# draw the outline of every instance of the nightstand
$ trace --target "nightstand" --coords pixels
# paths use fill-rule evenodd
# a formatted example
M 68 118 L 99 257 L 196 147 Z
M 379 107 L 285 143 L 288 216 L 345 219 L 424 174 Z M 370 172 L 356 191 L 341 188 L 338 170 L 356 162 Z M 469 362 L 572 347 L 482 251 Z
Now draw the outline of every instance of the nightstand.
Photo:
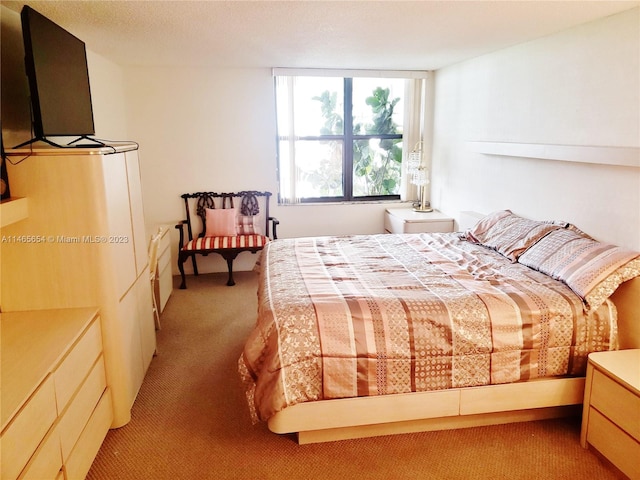
M 454 219 L 445 215 L 440 212 L 435 210 L 431 212 L 416 212 L 409 208 L 388 208 L 385 212 L 384 228 L 386 233 L 421 233 L 444 232 L 452 232 L 454 228 Z
M 640 479 L 640 349 L 593 353 L 589 355 L 586 377 L 581 436 L 581 445 L 585 448 L 591 446 L 603 455 L 625 474 L 632 479 Z

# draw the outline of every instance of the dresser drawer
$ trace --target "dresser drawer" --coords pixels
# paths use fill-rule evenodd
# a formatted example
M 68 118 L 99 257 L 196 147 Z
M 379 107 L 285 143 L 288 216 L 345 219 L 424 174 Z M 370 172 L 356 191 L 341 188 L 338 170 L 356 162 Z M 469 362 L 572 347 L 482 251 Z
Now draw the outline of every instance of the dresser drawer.
M 168 299 L 172 292 L 173 286 L 173 282 L 171 264 L 171 260 L 170 237 L 167 230 L 160 239 L 157 273 L 156 292 L 153 292 L 156 296 L 159 309 L 161 313 L 166 305 Z
M 385 232 L 392 233 L 402 233 L 404 229 L 405 222 L 401 219 L 397 217 L 393 216 L 386 212 L 384 220 L 384 224 Z
M 34 454 L 18 480 L 55 480 L 62 468 L 62 458 L 60 449 L 59 434 L 55 425 L 49 432 Z
M 163 311 L 170 296 L 172 292 L 173 288 L 173 280 L 171 266 L 167 264 L 164 269 L 159 271 L 159 275 L 157 285 L 159 299 L 158 306 L 161 312 Z
M 168 242 L 169 237 L 167 235 L 163 236 L 159 245 L 158 262 L 158 271 L 162 271 L 170 264 L 171 260 L 170 244 Z
M 86 376 L 94 363 L 102 351 L 102 341 L 100 324 L 100 320 L 98 316 L 93 322 L 64 359 L 55 371 L 54 376 L 58 413 L 62 412 L 71 398 Z
M 404 226 L 403 233 L 426 233 L 449 232 L 453 231 L 453 220 L 447 220 L 445 221 L 415 222 L 407 222 Z
M 55 403 L 55 392 L 53 378 L 48 376 L 30 398 L 7 427 L 0 438 L 0 450 L 2 454 L 0 477 L 4 480 L 16 479 L 56 419 L 57 415 Z
M 609 420 L 592 407 L 589 414 L 589 421 L 587 441 L 629 477 L 635 480 L 640 479 L 640 464 L 638 460 L 640 457 L 640 444 L 621 430 Z M 637 417 L 637 410 L 635 414 Z
M 103 357 L 101 356 L 94 366 L 89 375 L 69 404 L 67 409 L 63 413 L 58 426 L 63 460 L 66 461 L 93 412 L 98 402 L 106 388 L 106 383 Z
M 640 403 L 640 398 L 615 381 L 594 368 L 590 405 L 595 408 L 617 425 L 638 441 L 640 441 Z
M 77 443 L 65 465 L 68 480 L 84 479 L 90 468 L 93 461 L 99 450 L 112 422 L 113 415 L 112 410 L 111 394 L 109 389 L 106 389 L 91 416 Z

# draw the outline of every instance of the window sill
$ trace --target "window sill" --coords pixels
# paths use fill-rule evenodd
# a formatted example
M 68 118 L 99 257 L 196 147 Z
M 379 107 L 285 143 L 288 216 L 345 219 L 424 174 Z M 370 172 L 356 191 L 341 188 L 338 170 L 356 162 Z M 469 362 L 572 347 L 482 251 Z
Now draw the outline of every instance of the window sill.
M 354 205 L 389 204 L 405 204 L 410 205 L 414 203 L 414 201 L 405 201 L 397 199 L 392 200 L 381 200 L 359 201 L 349 201 L 327 202 L 314 202 L 292 203 L 278 203 L 278 207 L 288 207 L 311 206 L 325 206 L 348 205 Z

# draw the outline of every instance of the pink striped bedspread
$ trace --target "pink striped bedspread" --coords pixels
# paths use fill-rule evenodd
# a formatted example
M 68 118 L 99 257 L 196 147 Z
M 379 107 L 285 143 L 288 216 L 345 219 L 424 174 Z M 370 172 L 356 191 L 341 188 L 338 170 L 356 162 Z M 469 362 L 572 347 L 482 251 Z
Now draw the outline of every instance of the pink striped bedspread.
M 262 253 L 258 294 L 258 320 L 246 343 L 238 365 L 254 420 L 265 420 L 289 405 L 316 400 L 402 393 L 515 382 L 540 377 L 585 375 L 587 353 L 617 348 L 616 308 L 608 300 L 597 310 L 586 313 L 581 299 L 562 283 L 508 259 L 491 250 L 465 241 L 456 233 L 437 234 L 379 235 L 286 239 L 269 242 Z

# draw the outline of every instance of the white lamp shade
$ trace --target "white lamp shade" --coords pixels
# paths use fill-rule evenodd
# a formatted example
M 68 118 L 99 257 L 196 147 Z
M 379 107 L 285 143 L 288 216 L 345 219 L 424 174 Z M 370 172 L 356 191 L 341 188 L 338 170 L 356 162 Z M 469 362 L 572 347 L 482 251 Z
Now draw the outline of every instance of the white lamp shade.
M 428 174 L 427 170 L 420 168 L 413 172 L 412 177 L 412 183 L 418 186 L 423 186 L 429 183 Z
M 421 156 L 422 158 L 421 152 L 417 151 L 414 151 L 409 154 L 407 164 L 407 169 L 409 173 L 413 173 L 417 170 L 418 170 L 421 164 Z

